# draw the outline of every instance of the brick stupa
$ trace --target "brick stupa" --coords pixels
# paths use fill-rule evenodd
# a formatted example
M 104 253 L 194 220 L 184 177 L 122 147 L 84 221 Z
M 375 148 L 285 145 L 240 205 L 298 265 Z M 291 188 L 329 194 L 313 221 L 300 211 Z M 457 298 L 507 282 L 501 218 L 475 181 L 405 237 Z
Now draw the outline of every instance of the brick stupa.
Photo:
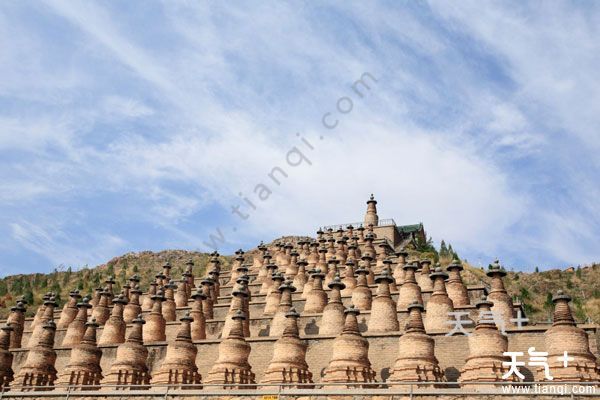
M 79 344 L 73 347 L 71 353 L 69 362 L 65 368 L 61 369 L 59 376 L 56 382 L 56 386 L 69 386 L 73 389 L 88 390 L 97 390 L 103 378 L 100 363 L 102 355 L 102 350 L 97 347 L 96 336 L 96 331 L 99 325 L 92 318 L 86 325 L 86 329 L 83 337 Z
M 357 317 L 360 311 L 352 306 L 345 311 L 346 314 L 344 326 L 342 333 L 334 340 L 331 360 L 324 372 L 323 382 L 348 383 L 367 383 L 375 381 L 375 372 L 372 370 L 368 355 L 369 342 L 359 333 Z

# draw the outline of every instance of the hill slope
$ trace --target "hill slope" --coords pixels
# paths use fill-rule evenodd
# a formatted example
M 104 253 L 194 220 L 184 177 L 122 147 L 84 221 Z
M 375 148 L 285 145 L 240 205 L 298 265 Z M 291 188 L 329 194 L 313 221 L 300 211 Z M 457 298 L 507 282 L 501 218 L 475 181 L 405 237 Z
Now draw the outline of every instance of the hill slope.
M 84 294 L 90 294 L 96 287 L 101 286 L 108 276 L 114 276 L 117 282 L 115 290 L 120 292 L 120 287 L 128 277 L 136 273 L 141 277 L 141 286 L 144 291 L 151 280 L 165 262 L 169 261 L 173 267 L 171 275 L 179 279 L 184 269 L 185 262 L 191 258 L 195 264 L 194 271 L 196 276 L 204 276 L 209 255 L 205 253 L 181 250 L 166 250 L 159 252 L 147 251 L 122 255 L 94 268 L 85 268 L 75 271 L 69 269 L 61 271 L 56 270 L 49 274 L 11 275 L 0 280 L 0 319 L 5 318 L 18 296 L 24 295 L 29 300 L 28 315 L 33 315 L 44 294 L 49 291 L 54 291 L 61 306 L 67 298 L 70 290 L 77 288 Z M 504 281 L 509 294 L 520 299 L 531 321 L 546 322 L 551 316 L 552 305 L 551 297 L 559 288 L 573 297 L 572 305 L 578 321 L 583 322 L 589 319 L 600 324 L 600 264 L 595 265 L 570 271 L 554 270 L 535 273 L 515 272 L 509 271 Z M 466 284 L 480 284 L 488 281 L 484 270 L 466 263 L 463 278 Z M 427 257 L 437 260 L 445 267 L 451 261 L 446 257 L 440 257 L 435 249 L 410 249 L 411 257 Z M 233 257 L 221 256 L 222 264 L 226 269 Z

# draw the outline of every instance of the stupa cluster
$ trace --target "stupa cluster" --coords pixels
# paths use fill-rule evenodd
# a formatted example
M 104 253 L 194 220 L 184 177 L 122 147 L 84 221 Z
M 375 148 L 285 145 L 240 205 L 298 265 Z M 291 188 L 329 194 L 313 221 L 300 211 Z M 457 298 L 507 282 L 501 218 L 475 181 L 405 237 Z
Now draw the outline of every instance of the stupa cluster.
M 517 326 L 519 306 L 514 304 L 503 285 L 504 270 L 497 261 L 488 267 L 489 286 L 466 287 L 461 277 L 462 264 L 456 259 L 445 269 L 404 250 L 415 237 L 398 226 L 380 224 L 375 201 L 371 196 L 363 224 L 317 231 L 317 237 L 259 245 L 250 255 L 238 250 L 229 269 L 223 268 L 218 254 L 212 254 L 205 277 L 196 276 L 192 260 L 181 277 L 171 276 L 171 266 L 167 261 L 148 288 L 140 288 L 138 276 L 132 276 L 119 293 L 114 293 L 112 277 L 88 299 L 75 290 L 60 311 L 51 292 L 32 319 L 24 318 L 27 304 L 19 299 L 0 331 L 0 386 L 6 391 L 55 390 L 107 390 L 151 387 L 166 384 L 181 388 L 200 389 L 213 385 L 230 386 L 247 385 L 311 387 L 316 383 L 360 384 L 366 387 L 401 387 L 406 382 L 430 383 L 456 381 L 458 386 L 477 388 L 484 382 L 506 382 L 508 341 L 519 339 L 523 328 Z M 596 344 L 589 340 L 598 327 L 577 327 L 569 307 L 570 298 L 561 292 L 554 297 L 554 320 L 551 326 L 525 327 L 538 349 L 547 351 L 554 381 L 600 381 Z M 453 328 L 451 315 L 462 312 L 468 335 L 448 335 Z M 572 358 L 567 368 L 554 360 L 566 351 Z M 530 369 L 530 378 L 539 382 L 545 379 L 542 369 Z

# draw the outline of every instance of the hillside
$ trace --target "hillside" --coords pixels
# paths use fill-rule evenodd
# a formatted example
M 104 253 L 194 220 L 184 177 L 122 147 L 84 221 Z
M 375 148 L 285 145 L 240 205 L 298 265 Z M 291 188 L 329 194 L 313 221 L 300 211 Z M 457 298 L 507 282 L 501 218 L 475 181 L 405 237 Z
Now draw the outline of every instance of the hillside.
M 194 272 L 196 276 L 202 276 L 205 272 L 210 255 L 205 253 L 181 250 L 165 250 L 160 252 L 153 252 L 147 251 L 136 253 L 129 253 L 116 257 L 105 263 L 92 268 L 85 267 L 76 271 L 70 269 L 56 270 L 48 274 L 41 273 L 9 276 L 0 280 L 0 318 L 6 318 L 11 305 L 15 304 L 15 299 L 22 295 L 26 297 L 29 304 L 34 306 L 28 306 L 27 315 L 32 316 L 45 293 L 51 291 L 56 293 L 59 306 L 63 305 L 70 291 L 76 288 L 83 294 L 91 294 L 96 287 L 104 285 L 104 281 L 110 276 L 114 277 L 116 282 L 115 291 L 119 291 L 128 278 L 135 273 L 141 277 L 140 287 L 145 290 L 156 273 L 162 270 L 161 266 L 168 260 L 172 266 L 171 275 L 176 278 L 180 277 L 185 268 L 185 262 L 191 258 L 194 262 Z M 221 260 L 224 267 L 228 267 L 231 257 L 223 256 Z
M 96 287 L 101 286 L 108 276 L 114 276 L 117 282 L 115 290 L 120 291 L 121 286 L 130 275 L 137 274 L 141 277 L 141 287 L 145 290 L 151 280 L 165 262 L 169 261 L 173 267 L 171 275 L 179 279 L 184 269 L 185 262 L 191 258 L 195 264 L 194 271 L 196 276 L 204 275 L 210 254 L 181 250 L 166 250 L 159 252 L 149 252 L 129 253 L 112 259 L 106 263 L 92 268 L 86 267 L 76 271 L 68 269 L 45 274 L 12 275 L 0 280 L 0 318 L 4 319 L 17 297 L 24 295 L 32 306 L 28 306 L 28 315 L 33 315 L 44 294 L 49 291 L 57 292 L 57 300 L 62 307 L 71 289 L 78 288 L 82 294 L 91 294 Z M 551 297 L 559 288 L 573 297 L 573 309 L 578 321 L 583 322 L 589 319 L 600 324 L 600 264 L 595 264 L 584 268 L 571 269 L 571 271 L 557 270 L 530 273 L 509 271 L 505 281 L 506 288 L 512 296 L 520 299 L 531 321 L 546 322 L 551 316 Z M 431 246 L 427 246 L 409 249 L 410 257 L 428 257 L 440 262 L 444 268 L 452 259 L 447 253 L 439 252 Z M 489 282 L 484 270 L 464 262 L 463 278 L 466 284 L 478 284 Z M 232 259 L 232 256 L 221 256 L 222 264 L 226 269 Z M 284 237 L 277 241 L 295 241 L 295 237 Z M 254 252 L 250 251 L 249 256 Z

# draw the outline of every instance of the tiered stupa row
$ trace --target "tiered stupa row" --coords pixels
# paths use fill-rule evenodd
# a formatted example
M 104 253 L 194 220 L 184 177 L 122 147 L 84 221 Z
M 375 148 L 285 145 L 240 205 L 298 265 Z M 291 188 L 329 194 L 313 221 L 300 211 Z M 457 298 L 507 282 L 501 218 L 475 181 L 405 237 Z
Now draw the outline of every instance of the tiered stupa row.
M 83 390 L 142 389 L 163 385 L 200 391 L 212 385 L 233 389 L 284 386 L 310 389 L 317 383 L 356 384 L 366 388 L 381 387 L 402 388 L 407 381 L 426 387 L 442 387 L 440 383 L 451 380 L 462 387 L 483 388 L 491 382 L 501 384 L 507 371 L 505 351 L 519 343 L 521 332 L 514 322 L 516 307 L 503 284 L 506 273 L 497 260 L 488 268 L 490 286 L 467 287 L 461 278 L 462 263 L 456 258 L 445 269 L 410 248 L 424 233 L 421 226 L 386 225 L 378 216 L 375 198 L 369 198 L 364 223 L 317 230 L 316 239 L 304 238 L 261 244 L 251 252 L 238 251 L 228 267 L 216 252 L 211 255 L 204 276 L 195 275 L 199 270 L 190 259 L 180 279 L 171 276 L 173 266 L 167 261 L 146 288 L 140 287 L 140 278 L 134 274 L 123 286 L 121 293 L 114 293 L 115 279 L 110 277 L 88 297 L 74 290 L 60 311 L 52 293 L 48 293 L 32 320 L 25 318 L 27 304 L 21 299 L 13 306 L 5 325 L 0 328 L 0 385 L 4 391 L 79 389 Z M 554 322 L 551 327 L 529 327 L 528 342 L 549 353 L 549 363 L 556 381 L 592 382 L 600 380 L 600 369 L 590 337 L 597 327 L 578 328 L 571 314 L 568 297 L 560 292 L 555 298 Z M 453 334 L 451 321 L 454 314 L 463 314 L 467 336 Z M 572 359 L 565 369 L 557 360 L 566 350 Z M 543 381 L 543 370 L 530 370 L 534 380 Z

